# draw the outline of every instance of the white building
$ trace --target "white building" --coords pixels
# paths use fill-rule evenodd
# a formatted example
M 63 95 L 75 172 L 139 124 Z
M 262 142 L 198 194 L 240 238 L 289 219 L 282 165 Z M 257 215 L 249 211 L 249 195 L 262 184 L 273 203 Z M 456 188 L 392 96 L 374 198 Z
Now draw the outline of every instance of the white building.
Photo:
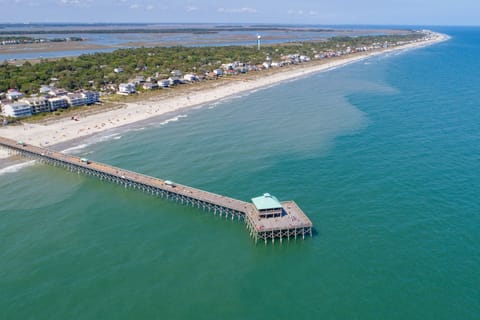
M 159 88 L 159 85 L 155 82 L 145 82 L 143 85 L 143 89 L 148 90 L 154 90 Z
M 191 82 L 198 81 L 199 79 L 197 75 L 191 74 L 185 74 L 184 77 L 183 77 L 185 81 Z
M 214 72 L 213 73 L 217 76 L 223 76 L 224 73 L 222 69 L 216 69 L 212 71 Z
M 310 57 L 308 56 L 301 55 L 299 58 L 300 62 L 307 62 L 311 61 Z
M 32 114 L 37 114 L 50 111 L 50 108 L 45 97 L 32 97 L 30 98 L 26 98 L 19 100 L 22 102 L 29 104 L 31 111 Z
M 282 67 L 284 65 L 283 62 L 277 62 L 275 61 L 271 63 L 271 67 L 277 68 L 278 67 Z
M 86 100 L 83 94 L 79 93 L 68 93 L 66 96 L 66 101 L 68 102 L 69 106 L 74 107 L 81 106 L 86 104 Z
M 11 100 L 12 101 L 17 100 L 23 96 L 23 93 L 20 92 L 14 89 L 9 89 L 7 93 L 6 94 L 7 99 Z
M 180 78 L 178 77 L 177 77 L 171 76 L 173 77 L 169 77 L 168 81 L 169 81 L 170 86 L 177 85 L 177 84 L 181 84 L 182 82 Z
M 12 103 L 8 103 L 3 105 L 2 108 L 2 112 L 5 116 L 17 118 L 23 117 L 27 117 L 32 115 L 31 108 L 29 104 L 24 102 L 14 102 Z
M 49 106 L 51 111 L 54 111 L 60 108 L 68 108 L 68 104 L 66 99 L 64 98 L 66 97 L 53 97 L 47 99 L 47 102 Z
M 120 94 L 124 94 L 128 95 L 129 94 L 133 94 L 136 92 L 135 87 L 136 86 L 132 83 L 122 83 L 119 85 L 119 89 L 118 93 Z
M 160 87 L 164 88 L 168 88 L 170 85 L 170 81 L 167 79 L 162 79 L 164 80 L 160 80 L 157 82 Z
M 90 105 L 99 102 L 100 96 L 98 92 L 94 91 L 85 91 L 81 93 L 84 96 L 85 100 L 85 104 Z

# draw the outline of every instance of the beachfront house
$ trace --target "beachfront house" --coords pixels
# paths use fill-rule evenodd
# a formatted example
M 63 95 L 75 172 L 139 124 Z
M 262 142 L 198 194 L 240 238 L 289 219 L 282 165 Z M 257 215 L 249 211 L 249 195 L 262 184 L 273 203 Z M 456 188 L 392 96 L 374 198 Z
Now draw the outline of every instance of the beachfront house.
M 20 92 L 15 89 L 9 89 L 6 94 L 6 98 L 11 101 L 15 101 L 22 97 L 24 94 Z
M 245 64 L 244 66 L 238 66 L 235 70 L 240 73 L 246 73 L 248 72 L 248 68 Z
M 183 78 L 184 80 L 188 82 L 192 82 L 199 81 L 199 79 L 197 75 L 191 74 L 185 74 Z
M 213 69 L 213 73 L 216 74 L 214 75 L 218 77 L 223 76 L 224 73 L 222 69 L 216 69 L 214 71 Z
M 45 97 L 29 97 L 31 98 L 26 98 L 19 100 L 22 102 L 26 103 L 30 106 L 32 115 L 33 114 L 37 114 L 50 111 L 50 108 Z
M 308 56 L 302 55 L 301 54 L 299 58 L 300 62 L 310 62 L 311 60 L 312 59 Z
M 271 67 L 275 68 L 282 67 L 284 66 L 284 62 L 273 61 L 271 64 Z
M 68 103 L 64 96 L 60 97 L 51 97 L 47 99 L 47 102 L 50 109 L 50 111 L 55 111 L 60 108 L 61 109 L 69 108 L 68 107 Z
M 157 82 L 160 87 L 163 88 L 168 88 L 170 85 L 170 81 L 167 79 L 162 79 L 164 80 L 160 80 Z
M 177 85 L 182 83 L 181 79 L 178 77 L 173 76 L 168 79 L 169 83 L 169 86 Z
M 146 90 L 155 90 L 159 88 L 159 87 L 158 83 L 154 82 L 145 82 L 143 85 L 143 89 Z
M 239 70 L 243 70 L 243 68 L 246 68 L 246 64 L 242 62 L 238 61 L 236 61 L 232 63 L 225 63 L 221 65 L 221 68 L 226 71 L 229 70 L 234 70 L 240 72 Z
M 136 92 L 135 85 L 132 83 L 122 83 L 119 85 L 119 89 L 118 93 L 126 95 L 133 94 Z
M 146 78 L 146 82 L 157 82 L 157 78 L 155 76 L 151 76 Z
M 32 115 L 31 108 L 29 104 L 25 102 L 13 102 L 11 103 L 3 104 L 2 108 L 2 112 L 4 116 L 16 118 L 27 117 Z
M 85 104 L 87 105 L 91 105 L 96 103 L 99 102 L 100 96 L 100 95 L 98 92 L 94 91 L 84 91 L 80 94 L 82 94 L 85 100 Z
M 86 104 L 86 100 L 83 94 L 81 93 L 68 93 L 66 96 L 66 101 L 68 102 L 69 106 L 74 107 L 81 106 Z

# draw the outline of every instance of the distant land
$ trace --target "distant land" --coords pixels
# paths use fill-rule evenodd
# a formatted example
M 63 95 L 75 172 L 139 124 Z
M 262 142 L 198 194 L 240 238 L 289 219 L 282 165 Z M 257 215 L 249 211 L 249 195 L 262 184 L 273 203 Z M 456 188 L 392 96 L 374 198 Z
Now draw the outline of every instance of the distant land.
M 0 24 L 0 38 L 11 37 L 26 37 L 52 39 L 57 38 L 76 38 L 84 40 L 80 42 L 58 43 L 51 43 L 47 45 L 40 43 L 20 44 L 9 46 L 0 46 L 0 60 L 9 60 L 51 58 L 74 56 L 98 52 L 110 52 L 120 48 L 129 48 L 165 46 L 217 46 L 240 45 L 255 45 L 258 35 L 261 35 L 263 44 L 273 44 L 299 42 L 324 41 L 331 37 L 351 37 L 375 35 L 404 35 L 412 32 L 412 28 L 407 27 L 403 28 L 378 26 L 365 26 L 361 27 L 351 26 L 292 25 L 271 24 L 267 25 L 253 24 L 180 24 L 106 23 L 90 24 L 86 23 L 76 24 L 54 23 L 32 23 L 30 24 Z

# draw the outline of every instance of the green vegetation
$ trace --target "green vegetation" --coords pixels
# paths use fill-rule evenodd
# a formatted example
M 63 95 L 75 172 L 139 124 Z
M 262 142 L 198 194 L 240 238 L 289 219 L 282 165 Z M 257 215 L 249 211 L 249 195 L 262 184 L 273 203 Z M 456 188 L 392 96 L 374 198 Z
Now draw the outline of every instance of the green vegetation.
M 157 74 L 161 77 L 168 77 L 171 71 L 177 69 L 185 73 L 194 73 L 201 74 L 212 71 L 223 63 L 238 61 L 251 64 L 259 64 L 265 61 L 266 57 L 271 57 L 274 61 L 284 55 L 293 54 L 299 54 L 313 57 L 317 53 L 342 50 L 348 47 L 354 48 L 373 44 L 394 43 L 401 41 L 410 41 L 423 37 L 423 33 L 412 33 L 405 35 L 347 37 L 331 38 L 325 41 L 317 42 L 291 43 L 265 46 L 259 51 L 253 46 L 188 47 L 181 46 L 148 48 L 124 49 L 117 50 L 111 53 L 100 53 L 84 55 L 74 58 L 64 58 L 52 60 L 43 59 L 38 63 L 25 62 L 20 66 L 10 64 L 6 61 L 0 64 L 0 92 L 4 92 L 10 88 L 15 88 L 27 94 L 37 93 L 41 85 L 51 83 L 53 78 L 58 79 L 57 86 L 70 90 L 83 89 L 93 88 L 99 90 L 104 86 L 111 83 L 115 84 L 126 82 L 137 75 L 150 76 Z M 117 73 L 113 71 L 118 67 L 124 68 L 124 72 Z

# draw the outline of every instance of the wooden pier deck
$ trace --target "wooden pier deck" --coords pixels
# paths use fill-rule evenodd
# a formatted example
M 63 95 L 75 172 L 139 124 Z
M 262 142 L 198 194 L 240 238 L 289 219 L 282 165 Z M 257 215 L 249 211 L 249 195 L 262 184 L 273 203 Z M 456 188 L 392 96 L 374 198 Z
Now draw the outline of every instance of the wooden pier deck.
M 257 241 L 263 239 L 265 243 L 269 240 L 275 241 L 276 239 L 304 237 L 309 234 L 311 237 L 313 225 L 310 220 L 297 205 L 294 201 L 282 202 L 283 212 L 281 216 L 273 218 L 264 218 L 260 217 L 256 208 L 252 203 L 246 202 L 184 185 L 168 181 L 116 167 L 99 162 L 88 160 L 71 155 L 64 154 L 53 150 L 23 143 L 0 137 L 0 146 L 13 153 L 51 165 L 65 168 L 70 171 L 93 176 L 106 181 L 123 185 L 188 205 L 194 206 L 233 219 L 243 219 L 252 237 Z

